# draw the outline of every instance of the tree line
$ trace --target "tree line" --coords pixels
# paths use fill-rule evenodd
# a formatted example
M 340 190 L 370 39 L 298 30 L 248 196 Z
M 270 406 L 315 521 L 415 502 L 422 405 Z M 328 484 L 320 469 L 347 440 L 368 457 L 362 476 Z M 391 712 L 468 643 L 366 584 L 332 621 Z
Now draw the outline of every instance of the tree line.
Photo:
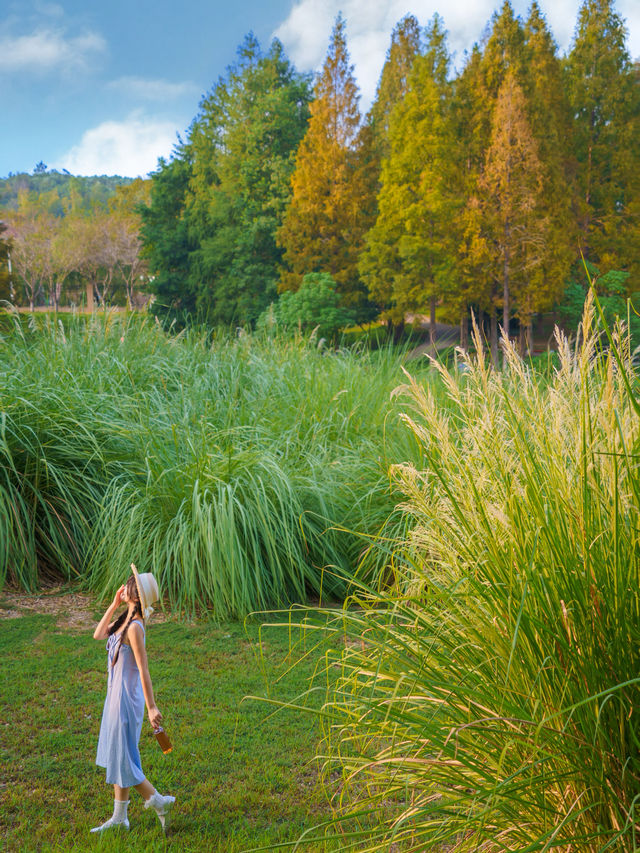
M 143 235 L 160 312 L 203 312 L 215 323 L 252 324 L 282 292 L 298 290 L 306 273 L 331 274 L 342 305 L 359 322 L 378 316 L 398 327 L 410 311 L 434 314 L 439 304 L 448 318 L 459 317 L 463 335 L 471 309 L 485 321 L 495 351 L 499 324 L 530 342 L 535 316 L 576 301 L 576 288 L 584 294 L 588 272 L 618 296 L 631 295 L 637 286 L 640 258 L 640 145 L 640 71 L 627 54 L 625 25 L 609 0 L 585 0 L 579 12 L 572 49 L 562 58 L 536 1 L 523 22 L 507 2 L 495 13 L 482 43 L 474 46 L 459 73 L 453 75 L 443 22 L 437 14 L 425 30 L 409 15 L 395 27 L 374 102 L 364 119 L 360 116 L 358 90 L 348 56 L 345 20 L 337 18 L 324 64 L 315 81 L 294 69 L 277 40 L 264 55 L 251 35 L 239 49 L 237 62 L 201 102 L 200 111 L 169 162 L 163 161 L 152 177 L 151 204 L 143 212 Z
M 265 53 L 251 34 L 238 49 L 237 59 L 200 102 L 199 111 L 169 160 L 160 160 L 145 197 L 130 190 L 127 216 L 139 218 L 138 258 L 155 296 L 154 310 L 169 317 L 195 315 L 214 324 L 250 326 L 327 308 L 326 316 L 359 324 L 380 316 L 392 330 L 400 330 L 408 314 L 426 314 L 459 323 L 464 344 L 472 311 L 484 326 L 496 355 L 499 324 L 530 348 L 536 319 L 550 310 L 569 325 L 577 321 L 589 280 L 595 279 L 602 297 L 618 307 L 640 287 L 640 66 L 629 58 L 626 29 L 611 0 L 583 0 L 570 50 L 562 57 L 536 1 L 522 21 L 507 2 L 493 15 L 483 40 L 466 55 L 462 69 L 454 74 L 443 22 L 437 14 L 425 29 L 409 14 L 395 26 L 372 106 L 363 118 L 348 52 L 345 20 L 337 16 L 322 70 L 314 77 L 297 71 L 276 39 Z M 111 283 L 133 273 L 134 262 L 113 261 L 119 250 L 106 250 L 106 219 L 85 214 L 59 218 L 71 232 L 59 240 L 61 247 L 84 248 L 84 264 L 67 258 L 72 277 L 83 276 L 103 300 Z M 38 278 L 41 293 L 53 279 L 43 270 Z M 95 218 L 93 238 L 82 231 Z M 53 246 L 50 257 L 68 255 Z M 18 231 L 11 232 L 16 254 Z
M 149 181 L 114 178 L 82 178 L 46 171 L 44 164 L 39 164 L 33 175 L 11 176 L 0 185 L 0 197 L 6 206 L 0 213 L 0 299 L 31 308 L 44 304 L 56 310 L 62 305 L 104 306 L 114 303 L 133 307 L 140 302 L 141 293 L 147 291 L 149 275 L 140 237 L 140 206 L 149 201 Z

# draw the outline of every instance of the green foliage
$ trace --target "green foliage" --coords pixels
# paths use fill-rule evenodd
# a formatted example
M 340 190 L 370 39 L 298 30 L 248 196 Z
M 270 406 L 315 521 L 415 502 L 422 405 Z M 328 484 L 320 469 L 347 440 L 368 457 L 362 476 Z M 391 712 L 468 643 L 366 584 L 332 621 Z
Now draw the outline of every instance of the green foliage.
M 260 318 L 258 327 L 266 329 L 273 328 L 307 331 L 316 329 L 319 337 L 333 337 L 338 331 L 354 321 L 354 316 L 352 312 L 341 307 L 341 300 L 336 290 L 336 283 L 329 273 L 308 273 L 303 278 L 300 288 L 296 291 L 286 291 Z
M 162 162 L 154 176 L 151 206 L 144 213 L 143 237 L 156 277 L 152 285 L 158 297 L 156 311 L 171 316 L 194 312 L 212 324 L 251 325 L 277 294 L 276 283 L 282 254 L 274 239 L 291 192 L 290 181 L 294 153 L 306 129 L 310 92 L 308 76 L 296 73 L 276 39 L 264 56 L 255 38 L 249 35 L 238 51 L 238 61 L 203 100 L 186 142 L 169 163 Z
M 590 286 L 593 285 L 607 323 L 612 326 L 620 319 L 627 326 L 633 343 L 637 344 L 640 339 L 640 319 L 635 311 L 640 305 L 640 293 L 629 293 L 629 272 L 611 269 L 602 275 L 597 266 L 587 260 L 566 283 L 564 294 L 557 307 L 556 311 L 559 321 L 568 329 L 576 329 L 581 319 Z
M 637 275 L 640 269 L 638 249 L 640 245 L 640 231 L 637 224 L 637 206 L 640 166 L 640 154 L 637 141 L 640 124 L 640 89 L 638 85 L 637 70 L 632 67 L 626 43 L 627 33 L 623 20 L 616 12 L 612 0 L 585 0 L 580 8 L 574 44 L 567 60 L 567 81 L 569 97 L 574 116 L 575 155 L 578 163 L 577 182 L 583 252 L 588 259 L 599 265 L 611 268 L 622 267 Z
M 421 464 L 394 466 L 391 478 L 402 495 L 411 528 L 389 557 L 391 589 L 361 588 L 341 613 L 322 612 L 318 628 L 329 615 L 327 673 L 340 673 L 323 706 L 326 741 L 321 748 L 327 776 L 341 780 L 335 795 L 335 826 L 342 831 L 346 850 L 461 850 L 513 850 L 634 851 L 637 847 L 637 803 L 640 796 L 640 756 L 635 715 L 640 699 L 640 586 L 638 572 L 640 485 L 636 460 L 640 447 L 639 404 L 629 393 L 639 385 L 627 342 L 614 333 L 609 356 L 596 358 L 601 330 L 593 325 L 593 304 L 586 305 L 580 345 L 573 350 L 565 338 L 558 339 L 559 363 L 541 382 L 505 341 L 506 363 L 502 372 L 489 368 L 480 346 L 461 376 L 440 368 L 448 399 L 446 410 L 423 383 L 410 378 L 402 390 L 405 422 L 423 449 Z M 343 650 L 335 652 L 335 633 L 345 637 Z M 387 554 L 391 546 L 386 539 L 379 544 Z
M 407 312 L 425 312 L 430 302 L 443 295 L 451 276 L 455 253 L 451 225 L 462 202 L 455 164 L 455 143 L 449 113 L 447 74 L 449 58 L 440 19 L 436 16 L 429 31 L 424 55 L 415 58 L 404 95 L 389 117 L 388 154 L 382 161 L 377 221 L 367 235 L 365 248 L 360 259 L 360 272 L 377 304 L 384 309 L 383 316 L 401 324 Z
M 153 309 L 156 314 L 173 319 L 187 315 L 195 310 L 197 293 L 189 277 L 189 253 L 193 245 L 184 211 L 186 193 L 191 175 L 191 170 L 186 147 L 181 155 L 168 162 L 162 161 L 152 180 L 150 205 L 141 207 L 141 237 L 143 244 L 143 251 L 149 263 L 149 271 L 152 277 L 151 287 L 156 295 Z
M 381 158 L 389 155 L 389 120 L 393 110 L 406 93 L 409 84 L 409 80 L 415 59 L 423 52 L 422 35 L 418 21 L 413 15 L 407 15 L 397 24 L 392 33 L 390 45 L 381 74 L 374 101 L 366 118 L 366 122 L 371 130 L 373 154 L 379 172 Z
M 105 209 L 120 187 L 131 183 L 133 179 L 116 176 L 100 176 L 88 177 L 76 176 L 51 170 L 38 172 L 32 175 L 25 173 L 11 174 L 6 178 L 0 178 L 0 209 L 16 210 L 26 201 L 32 206 L 56 216 L 60 216 L 71 210 L 88 213 L 97 209 Z
M 73 319 L 64 327 L 48 322 L 39 330 L 36 319 L 7 333 L 0 344 L 0 408 L 3 426 L 0 443 L 0 578 L 32 590 L 47 577 L 78 579 L 86 587 L 108 597 L 116 590 L 120 569 L 134 560 L 138 566 L 154 566 L 173 607 L 207 606 L 220 618 L 316 595 L 342 595 L 363 547 L 361 536 L 378 530 L 394 507 L 386 488 L 385 451 L 395 458 L 412 458 L 412 447 L 391 423 L 389 394 L 400 377 L 399 356 L 387 350 L 376 353 L 326 352 L 298 340 L 243 336 L 230 338 L 191 333 L 169 338 L 156 323 L 133 316 L 126 320 L 108 314 L 87 320 Z

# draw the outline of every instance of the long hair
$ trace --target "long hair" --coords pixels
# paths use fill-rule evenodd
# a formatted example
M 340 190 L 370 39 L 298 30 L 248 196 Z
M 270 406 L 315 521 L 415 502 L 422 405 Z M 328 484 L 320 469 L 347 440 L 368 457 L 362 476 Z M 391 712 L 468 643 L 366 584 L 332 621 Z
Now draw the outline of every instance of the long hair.
M 123 613 L 114 623 L 112 627 L 108 630 L 108 635 L 112 635 L 118 631 L 120 627 L 124 624 L 116 649 L 112 663 L 112 667 L 116 665 L 119 655 L 120 648 L 125 637 L 131 621 L 137 617 L 142 618 L 142 609 L 135 577 L 131 575 L 126 584 L 126 588 L 128 600 L 136 603 L 130 617 L 128 619 L 128 610 Z

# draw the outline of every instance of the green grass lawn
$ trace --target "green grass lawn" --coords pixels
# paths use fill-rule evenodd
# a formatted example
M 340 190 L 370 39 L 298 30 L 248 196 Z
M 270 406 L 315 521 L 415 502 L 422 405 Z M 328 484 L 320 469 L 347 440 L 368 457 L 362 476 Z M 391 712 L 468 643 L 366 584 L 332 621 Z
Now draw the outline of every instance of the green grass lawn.
M 249 623 L 150 622 L 147 645 L 154 690 L 175 750 L 164 756 L 153 737 L 146 715 L 140 743 L 143 770 L 159 791 L 176 795 L 177 802 L 166 840 L 156 815 L 143 809 L 142 798 L 132 789 L 129 810 L 131 828 L 126 838 L 90 835 L 88 830 L 111 815 L 114 788 L 105 784 L 103 771 L 94 762 L 107 678 L 105 643 L 93 641 L 91 629 L 68 626 L 54 615 L 34 614 L 0 620 L 0 847 L 7 850 L 120 851 L 180 850 L 191 851 L 234 851 L 277 848 L 329 817 L 327 798 L 318 780 L 314 755 L 320 732 L 316 716 L 285 708 L 271 716 L 272 705 L 243 698 L 250 695 L 289 701 L 305 690 L 314 665 L 311 658 L 288 672 L 290 637 L 286 628 Z M 317 840 L 300 845 L 299 851 L 331 849 Z M 92 613 L 97 622 L 102 611 Z

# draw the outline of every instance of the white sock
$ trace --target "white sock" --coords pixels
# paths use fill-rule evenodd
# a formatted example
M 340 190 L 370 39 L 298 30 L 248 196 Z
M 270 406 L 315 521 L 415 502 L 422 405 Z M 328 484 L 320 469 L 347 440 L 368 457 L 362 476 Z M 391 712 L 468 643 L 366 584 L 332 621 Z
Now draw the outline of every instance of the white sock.
M 145 803 L 145 808 L 153 807 L 159 814 L 164 814 L 166 810 L 172 806 L 175 801 L 175 797 L 167 795 L 165 797 L 156 790 Z
M 114 810 L 112 816 L 106 822 L 99 826 L 95 827 L 90 830 L 91 833 L 100 833 L 113 827 L 123 827 L 127 829 L 129 828 L 129 823 L 127 817 L 127 811 L 129 800 L 125 801 L 119 801 L 114 799 Z
M 114 799 L 114 809 L 112 818 L 113 822 L 123 822 L 127 820 L 127 812 L 129 800 L 125 801 L 121 801 Z

